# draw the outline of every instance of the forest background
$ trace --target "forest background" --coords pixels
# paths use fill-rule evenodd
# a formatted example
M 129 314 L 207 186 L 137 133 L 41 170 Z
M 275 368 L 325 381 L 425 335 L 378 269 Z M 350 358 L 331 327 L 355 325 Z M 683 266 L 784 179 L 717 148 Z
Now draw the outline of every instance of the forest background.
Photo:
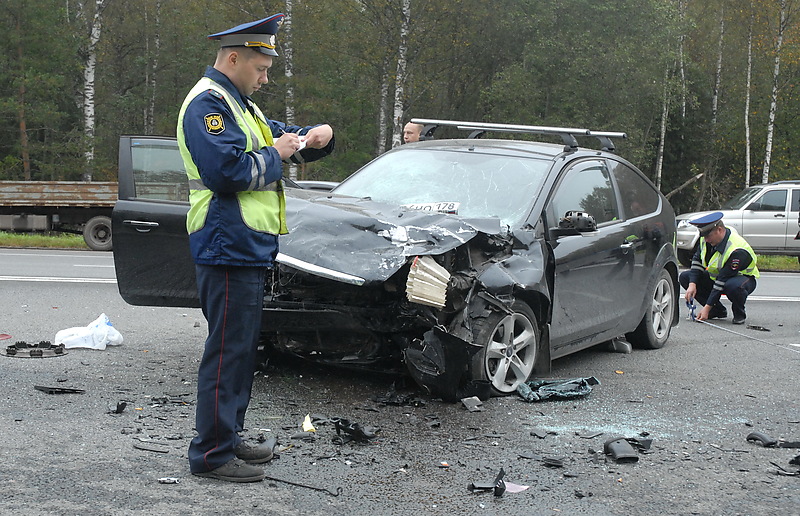
M 278 37 L 279 55 L 270 73 L 270 83 L 253 97 L 269 118 L 301 124 L 328 122 L 336 129 L 336 153 L 295 172 L 300 178 L 339 181 L 387 149 L 400 144 L 401 126 L 412 117 L 533 125 L 578 127 L 627 133 L 628 139 L 616 142 L 618 153 L 640 167 L 669 198 L 679 213 L 715 207 L 749 184 L 800 178 L 795 144 L 800 136 L 800 105 L 797 101 L 800 70 L 800 0 L 425 0 L 19 0 L 0 0 L 0 67 L 0 180 L 115 180 L 118 139 L 121 134 L 174 135 L 177 113 L 185 95 L 213 60 L 217 47 L 206 35 L 281 11 L 288 15 Z

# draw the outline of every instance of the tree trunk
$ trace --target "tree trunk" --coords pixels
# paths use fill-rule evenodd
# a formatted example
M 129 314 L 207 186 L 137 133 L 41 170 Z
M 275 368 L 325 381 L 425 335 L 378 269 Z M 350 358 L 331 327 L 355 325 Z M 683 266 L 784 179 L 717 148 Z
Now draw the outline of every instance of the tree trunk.
M 701 181 L 700 193 L 698 197 L 694 211 L 701 211 L 703 204 L 703 200 L 707 191 L 712 183 L 714 168 L 716 164 L 717 117 L 718 113 L 718 105 L 722 71 L 723 53 L 724 29 L 724 6 L 720 13 L 720 28 L 719 33 L 717 63 L 715 75 L 715 82 L 712 100 L 712 116 L 710 121 L 709 150 L 704 174 Z
M 753 7 L 751 0 L 750 5 L 751 13 L 748 31 L 747 65 L 746 74 L 746 83 L 745 87 L 746 91 L 745 100 L 744 120 L 745 140 L 745 187 L 750 186 L 751 166 L 751 141 L 749 116 L 750 108 L 750 96 L 752 69 L 752 50 L 753 28 L 753 20 L 754 16 L 752 12 Z
M 667 125 L 667 120 L 669 112 L 670 97 L 669 92 L 669 87 L 670 71 L 669 66 L 665 69 L 664 80 L 664 84 L 662 102 L 662 111 L 660 129 L 660 139 L 657 154 L 657 161 L 655 175 L 655 185 L 657 189 L 661 190 L 661 183 L 664 151 Z
M 26 97 L 26 90 L 25 86 L 26 78 L 26 74 L 23 68 L 23 52 L 20 16 L 16 21 L 16 28 L 18 36 L 17 53 L 18 60 L 17 62 L 20 66 L 20 73 L 18 93 L 18 114 L 19 120 L 20 142 L 21 157 L 23 168 L 23 179 L 27 181 L 31 180 L 30 152 L 29 143 L 27 132 L 27 124 L 25 107 Z
M 779 81 L 781 56 L 781 52 L 784 32 L 786 27 L 786 0 L 780 0 L 780 20 L 776 44 L 772 83 L 772 89 L 768 121 L 766 145 L 762 176 L 762 183 L 767 184 L 769 180 L 770 163 L 773 143 L 774 125 L 777 108 L 777 101 L 779 86 Z
M 95 8 L 90 22 L 88 13 L 84 14 L 85 20 L 88 24 L 89 36 L 85 51 L 85 56 L 83 76 L 83 107 L 84 135 L 86 139 L 85 162 L 85 169 L 82 179 L 91 182 L 94 163 L 95 111 L 95 80 L 97 60 L 97 45 L 101 37 L 102 27 L 101 16 L 107 0 L 95 0 Z M 82 7 L 81 12 L 86 13 Z
M 292 34 L 292 22 L 293 0 L 286 0 L 285 5 L 285 16 L 281 27 L 283 56 L 285 75 L 287 82 L 285 94 L 285 123 L 288 125 L 295 125 L 295 97 L 293 81 L 293 57 Z M 298 166 L 292 163 L 289 167 L 289 177 L 293 180 L 297 180 L 298 172 Z
M 155 106 L 157 86 L 156 80 L 161 43 L 160 38 L 160 16 L 161 0 L 156 0 L 155 7 L 155 19 L 153 22 L 154 31 L 153 38 L 153 49 L 151 53 L 150 48 L 150 42 L 148 37 L 146 40 L 147 55 L 149 56 L 150 64 L 146 69 L 147 84 L 149 91 L 148 105 L 145 111 L 144 130 L 146 135 L 152 135 L 155 131 Z M 147 23 L 147 12 L 145 9 L 145 20 Z
M 411 0 L 403 0 L 402 9 L 402 18 L 400 33 L 400 43 L 398 51 L 398 59 L 395 86 L 394 111 L 393 115 L 394 119 L 394 126 L 392 138 L 392 147 L 398 147 L 402 142 L 402 134 L 404 110 L 404 88 L 406 80 L 406 75 L 408 43 L 408 39 L 411 16 Z
M 387 135 L 388 102 L 389 86 L 389 59 L 385 57 L 382 64 L 380 93 L 379 98 L 379 108 L 378 131 L 376 150 L 376 155 L 380 155 L 384 153 L 386 149 Z

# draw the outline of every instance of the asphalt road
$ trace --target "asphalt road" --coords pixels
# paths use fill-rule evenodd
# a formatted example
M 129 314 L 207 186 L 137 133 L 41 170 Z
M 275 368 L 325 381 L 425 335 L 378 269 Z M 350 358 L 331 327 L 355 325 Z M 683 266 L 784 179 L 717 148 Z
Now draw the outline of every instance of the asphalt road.
M 748 322 L 769 332 L 718 322 L 718 328 L 682 320 L 664 349 L 620 354 L 598 347 L 554 362 L 553 378 L 595 377 L 601 381 L 588 396 L 574 400 L 527 403 L 515 396 L 487 401 L 482 412 L 469 412 L 459 404 L 444 403 L 398 383 L 399 393 L 419 403 L 395 406 L 374 400 L 394 389 L 393 380 L 374 375 L 329 370 L 277 360 L 256 378 L 246 437 L 277 437 L 281 456 L 265 466 L 270 481 L 235 486 L 189 475 L 186 452 L 193 425 L 196 370 L 206 329 L 200 310 L 129 306 L 117 294 L 110 253 L 0 250 L 0 331 L 12 337 L 1 342 L 52 340 L 59 329 L 85 325 L 104 312 L 124 337 L 123 345 L 104 350 L 74 349 L 59 358 L 0 358 L 0 441 L 0 513 L 21 515 L 190 514 L 507 514 L 511 515 L 800 514 L 800 476 L 778 476 L 779 467 L 792 472 L 800 468 L 788 464 L 800 449 L 762 447 L 745 439 L 754 430 L 788 441 L 800 441 L 800 321 L 800 274 L 765 274 L 748 306 Z M 619 464 L 602 454 L 604 440 L 619 436 L 653 440 L 649 453 L 637 453 L 638 462 Z M 334 416 L 381 428 L 372 444 L 335 444 Z M 471 493 L 469 483 L 492 480 L 502 467 L 506 482 L 529 487 L 520 493 Z M 320 417 L 314 442 L 292 439 L 307 413 Z M 34 385 L 84 389 L 84 394 L 50 394 L 34 389 Z M 544 457 L 561 459 L 562 467 L 545 466 Z M 176 478 L 178 483 L 160 484 L 159 478 Z M 127 403 L 122 413 L 112 413 L 121 401 Z

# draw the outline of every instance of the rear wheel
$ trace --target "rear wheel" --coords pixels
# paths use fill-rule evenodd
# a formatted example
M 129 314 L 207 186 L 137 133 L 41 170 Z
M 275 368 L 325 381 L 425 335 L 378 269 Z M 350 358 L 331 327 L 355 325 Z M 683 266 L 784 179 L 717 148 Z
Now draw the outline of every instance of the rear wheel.
M 96 216 L 89 220 L 85 225 L 83 231 L 83 236 L 86 243 L 90 249 L 97 251 L 108 251 L 112 250 L 112 240 L 111 219 L 106 216 Z
M 650 349 L 658 349 L 663 347 L 668 339 L 671 330 L 673 317 L 676 306 L 674 286 L 670 274 L 663 268 L 648 298 L 650 302 L 638 327 L 633 332 L 626 334 L 627 340 L 636 347 Z
M 515 392 L 518 386 L 530 377 L 536 361 L 539 342 L 539 331 L 536 317 L 527 304 L 516 300 L 511 307 L 512 313 L 494 312 L 487 317 L 474 321 L 474 328 L 475 343 L 482 343 L 483 349 L 474 356 L 471 373 L 473 379 L 489 381 L 494 395 L 507 395 Z

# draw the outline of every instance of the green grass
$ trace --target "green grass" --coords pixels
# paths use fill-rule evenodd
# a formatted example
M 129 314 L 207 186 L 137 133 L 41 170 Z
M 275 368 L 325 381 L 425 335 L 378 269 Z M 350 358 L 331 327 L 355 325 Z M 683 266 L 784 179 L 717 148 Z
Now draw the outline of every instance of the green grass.
M 49 248 L 72 249 L 89 249 L 81 235 L 66 233 L 39 233 L 35 232 L 27 233 L 10 233 L 0 231 L 0 247 L 21 248 Z
M 800 271 L 800 262 L 798 261 L 798 257 L 792 256 L 770 255 L 757 255 L 757 265 L 760 270 L 767 271 Z

